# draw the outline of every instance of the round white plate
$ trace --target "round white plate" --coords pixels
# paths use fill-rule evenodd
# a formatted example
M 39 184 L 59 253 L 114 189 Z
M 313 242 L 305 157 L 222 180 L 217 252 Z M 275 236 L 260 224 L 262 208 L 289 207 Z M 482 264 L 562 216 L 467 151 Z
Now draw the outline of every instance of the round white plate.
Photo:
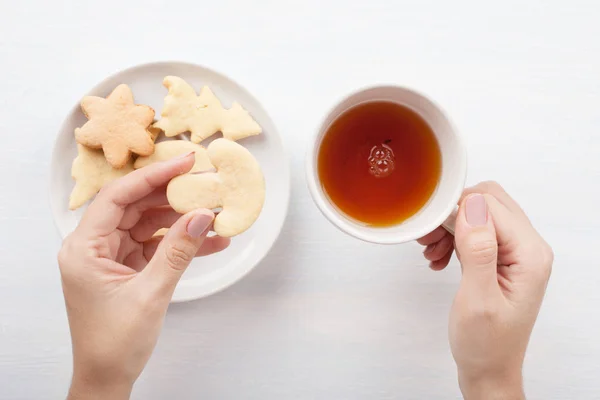
M 179 302 L 202 298 L 225 289 L 239 280 L 257 265 L 268 252 L 280 233 L 287 211 L 290 192 L 290 179 L 289 164 L 278 132 L 272 120 L 257 100 L 241 86 L 227 77 L 202 66 L 179 62 L 160 62 L 140 65 L 120 72 L 106 79 L 87 94 L 105 97 L 119 84 L 126 83 L 132 88 L 136 103 L 149 105 L 155 109 L 158 120 L 167 91 L 162 85 L 163 78 L 168 75 L 178 76 L 190 83 L 198 92 L 203 85 L 208 85 L 226 108 L 230 107 L 233 101 L 238 101 L 257 121 L 263 129 L 263 134 L 239 141 L 256 157 L 262 168 L 266 184 L 266 197 L 263 209 L 257 221 L 249 230 L 234 238 L 229 248 L 217 254 L 195 259 L 186 271 L 176 289 L 172 301 Z M 71 212 L 68 208 L 68 199 L 74 183 L 71 177 L 71 165 L 77 153 L 73 130 L 87 122 L 77 103 L 63 123 L 56 140 L 51 167 L 51 206 L 56 224 L 63 238 L 75 229 L 87 206 Z M 201 144 L 206 145 L 210 139 Z

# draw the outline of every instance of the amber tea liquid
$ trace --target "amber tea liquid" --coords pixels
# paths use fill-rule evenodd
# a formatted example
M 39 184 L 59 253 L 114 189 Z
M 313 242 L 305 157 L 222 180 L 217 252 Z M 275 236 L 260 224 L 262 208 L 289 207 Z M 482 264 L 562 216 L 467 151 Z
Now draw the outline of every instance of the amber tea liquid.
M 401 223 L 415 214 L 428 202 L 438 183 L 441 173 L 441 152 L 432 129 L 417 113 L 402 105 L 386 101 L 373 101 L 352 107 L 337 118 L 326 131 L 318 153 L 318 174 L 324 190 L 335 205 L 351 218 L 372 226 L 387 226 Z

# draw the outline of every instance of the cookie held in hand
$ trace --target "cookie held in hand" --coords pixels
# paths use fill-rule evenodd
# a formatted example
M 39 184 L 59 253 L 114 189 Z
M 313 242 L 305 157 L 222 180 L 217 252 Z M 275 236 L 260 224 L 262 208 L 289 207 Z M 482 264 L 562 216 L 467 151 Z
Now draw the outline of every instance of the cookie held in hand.
M 132 152 L 144 156 L 152 154 L 154 150 L 154 139 L 148 129 L 154 118 L 154 110 L 149 106 L 135 104 L 132 91 L 127 85 L 121 84 L 106 98 L 91 96 L 84 97 L 81 102 L 81 109 L 89 120 L 81 127 L 75 129 L 75 137 L 77 142 L 93 149 L 102 149 L 109 164 L 115 168 L 122 168 L 128 163 Z
M 232 141 L 221 138 L 213 141 L 207 148 L 209 159 L 217 171 L 193 174 L 186 174 L 176 177 L 170 181 L 167 187 L 167 198 L 173 209 L 183 214 L 199 208 L 212 209 L 222 207 L 222 211 L 214 218 L 214 230 L 219 236 L 226 237 L 236 236 L 249 228 L 257 219 L 262 209 L 265 198 L 265 184 L 263 174 L 257 161 L 247 149 Z
M 187 82 L 177 76 L 168 76 L 163 79 L 163 84 L 169 91 L 165 98 L 160 120 L 153 125 L 162 129 L 167 137 L 171 137 L 189 131 L 193 142 L 198 143 L 218 132 L 222 132 L 224 138 L 234 141 L 259 134 L 263 131 L 258 124 L 240 104 L 235 101 L 229 110 L 224 108 L 219 100 L 207 86 L 203 87 L 199 96 Z
M 80 207 L 98 193 L 103 186 L 133 171 L 132 161 L 130 161 L 123 167 L 119 169 L 113 168 L 106 160 L 102 150 L 91 149 L 78 143 L 78 155 L 73 162 L 71 171 L 72 177 L 76 182 L 69 199 L 69 209 L 74 210 Z
M 168 228 L 161 228 L 156 232 L 154 233 L 153 237 L 161 237 L 166 235 L 168 231 Z
M 150 156 L 138 157 L 134 164 L 134 168 L 138 169 L 156 162 L 165 161 L 175 157 L 187 154 L 193 151 L 195 158 L 195 163 L 190 172 L 200 172 L 214 169 L 208 157 L 206 149 L 202 146 L 185 140 L 172 140 L 170 141 L 166 141 L 156 144 L 154 153 Z

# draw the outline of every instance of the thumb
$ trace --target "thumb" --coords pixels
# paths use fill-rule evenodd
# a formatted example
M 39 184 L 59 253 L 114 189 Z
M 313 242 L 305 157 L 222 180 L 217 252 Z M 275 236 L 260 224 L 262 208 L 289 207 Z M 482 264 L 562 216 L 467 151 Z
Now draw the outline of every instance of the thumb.
M 456 249 L 461 261 L 463 273 L 463 283 L 468 286 L 472 286 L 474 291 L 483 291 L 482 294 L 489 294 L 489 290 L 494 287 L 498 288 L 497 273 L 498 246 L 495 227 L 489 211 L 485 196 L 481 194 L 472 194 L 464 199 L 460 208 L 456 223 L 455 234 Z
M 179 218 L 171 227 L 160 243 L 154 255 L 146 267 L 142 272 L 161 290 L 165 290 L 171 294 L 174 290 L 181 277 L 203 243 L 214 219 L 214 213 L 208 210 L 200 209 L 188 213 Z

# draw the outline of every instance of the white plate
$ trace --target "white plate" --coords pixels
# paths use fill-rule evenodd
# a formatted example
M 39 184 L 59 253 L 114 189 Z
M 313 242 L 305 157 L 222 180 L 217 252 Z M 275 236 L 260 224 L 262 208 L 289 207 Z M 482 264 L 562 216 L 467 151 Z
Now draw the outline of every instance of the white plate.
M 233 239 L 229 248 L 218 254 L 195 259 L 183 276 L 174 293 L 173 302 L 187 301 L 208 296 L 224 289 L 238 281 L 257 265 L 268 252 L 280 233 L 287 211 L 290 192 L 290 179 L 289 164 L 278 132 L 272 120 L 257 100 L 242 87 L 227 77 L 201 66 L 178 62 L 161 62 L 140 65 L 120 72 L 107 78 L 87 94 L 105 97 L 119 84 L 126 83 L 132 88 L 136 103 L 149 105 L 154 108 L 159 119 L 167 89 L 162 86 L 163 78 L 168 75 L 179 76 L 188 82 L 198 91 L 204 84 L 209 86 L 225 107 L 229 107 L 233 101 L 237 101 L 248 110 L 264 130 L 261 135 L 241 140 L 240 144 L 248 148 L 261 165 L 266 181 L 266 197 L 263 210 L 255 224 L 247 231 Z M 74 129 L 84 124 L 86 120 L 77 103 L 65 120 L 56 139 L 51 168 L 51 206 L 56 224 L 63 238 L 75 229 L 86 207 L 73 211 L 68 211 L 68 199 L 74 183 L 71 177 L 71 164 L 76 155 L 76 143 L 74 139 Z

